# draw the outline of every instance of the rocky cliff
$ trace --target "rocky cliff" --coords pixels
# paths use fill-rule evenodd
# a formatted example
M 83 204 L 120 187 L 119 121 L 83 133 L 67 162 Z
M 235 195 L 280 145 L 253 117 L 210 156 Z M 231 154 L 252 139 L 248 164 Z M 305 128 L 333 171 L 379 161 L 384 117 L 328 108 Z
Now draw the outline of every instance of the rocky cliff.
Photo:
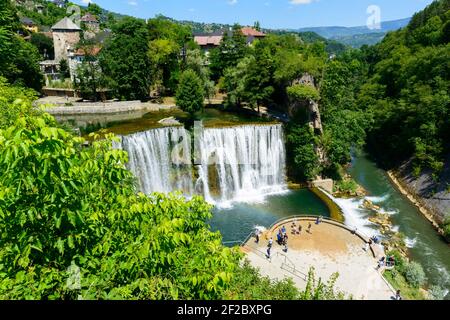
M 413 196 L 419 206 L 426 210 L 433 220 L 438 224 L 443 224 L 446 218 L 450 217 L 450 154 L 445 162 L 444 169 L 439 176 L 438 179 L 433 179 L 432 173 L 429 171 L 422 172 L 419 176 L 415 176 L 413 173 L 411 160 L 405 163 L 394 172 L 396 178 L 403 188 L 412 196 Z

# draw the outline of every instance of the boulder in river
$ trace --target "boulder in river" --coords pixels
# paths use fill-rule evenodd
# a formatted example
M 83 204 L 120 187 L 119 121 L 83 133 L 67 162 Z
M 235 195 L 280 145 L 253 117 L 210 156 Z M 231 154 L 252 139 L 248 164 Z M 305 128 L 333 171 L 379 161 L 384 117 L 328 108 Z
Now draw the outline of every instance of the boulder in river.
M 165 118 L 158 121 L 158 123 L 159 123 L 165 126 L 178 126 L 182 124 L 172 116 L 172 117 Z

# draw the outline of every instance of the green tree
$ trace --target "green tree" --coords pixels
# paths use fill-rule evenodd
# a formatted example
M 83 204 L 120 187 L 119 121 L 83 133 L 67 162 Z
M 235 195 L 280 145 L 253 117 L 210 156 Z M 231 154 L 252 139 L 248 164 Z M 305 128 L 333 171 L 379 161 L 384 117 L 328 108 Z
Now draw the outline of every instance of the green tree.
M 290 98 L 296 100 L 305 100 L 316 101 L 316 102 L 320 99 L 320 95 L 316 88 L 312 86 L 308 85 L 296 84 L 298 85 L 294 85 L 287 88 L 287 92 Z
M 426 280 L 426 277 L 423 269 L 421 265 L 415 262 L 411 262 L 406 265 L 405 272 L 405 277 L 409 284 L 416 288 L 418 288 L 424 285 Z
M 247 101 L 247 78 L 249 74 L 248 71 L 251 65 L 254 65 L 255 57 L 251 55 L 244 58 L 240 61 L 236 67 L 226 69 L 224 75 L 222 83 L 222 87 L 227 93 L 225 100 L 225 106 L 228 108 L 241 107 L 243 103 Z
M 97 17 L 100 17 L 102 14 L 103 13 L 103 9 L 98 5 L 94 3 L 89 3 L 87 8 L 87 12 L 88 12 Z
M 233 26 L 231 36 L 226 30 L 223 34 L 223 37 L 220 46 L 210 51 L 210 67 L 212 74 L 212 79 L 217 80 L 222 76 L 227 68 L 234 67 L 238 64 L 240 60 L 246 56 L 248 52 L 248 48 L 246 42 L 246 38 L 242 33 L 240 25 L 237 24 Z
M 289 162 L 289 170 L 291 175 L 303 181 L 314 180 L 321 170 L 318 156 L 316 151 L 317 139 L 312 129 L 306 125 L 292 124 L 287 129 L 287 150 Z
M 206 66 L 207 62 L 205 55 L 201 51 L 200 49 L 193 49 L 187 51 L 186 62 L 186 68 L 194 71 L 198 76 L 201 80 L 203 84 L 204 92 L 205 97 L 208 99 L 212 98 L 216 92 L 214 84 L 210 77 L 210 69 Z
M 98 97 L 98 90 L 105 87 L 105 81 L 95 53 L 96 48 L 94 43 L 83 43 L 80 47 L 84 54 L 83 61 L 77 68 L 75 72 L 75 76 L 74 83 L 75 89 L 79 91 L 84 99 L 88 99 L 93 101 L 97 101 Z
M 265 102 L 268 102 L 274 91 L 272 84 L 273 82 L 272 78 L 273 74 L 273 60 L 269 50 L 266 48 L 260 48 L 258 45 L 255 50 L 255 60 L 249 67 L 245 85 L 247 94 L 248 101 L 251 106 L 255 106 L 260 114 L 260 105 Z
M 59 64 L 59 68 L 60 76 L 61 80 L 64 80 L 70 78 L 70 71 L 69 66 L 67 60 L 63 59 L 62 59 Z
M 0 75 L 7 79 L 10 83 L 22 85 L 32 88 L 39 92 L 43 84 L 43 77 L 40 71 L 39 64 L 41 58 L 36 47 L 22 39 L 17 33 L 19 26 L 19 21 L 16 10 L 10 1 L 3 1 L 0 6 Z
M 32 33 L 31 36 L 30 41 L 38 50 L 44 60 L 53 60 L 54 58 L 54 51 L 53 40 L 48 37 L 42 33 Z
M 184 111 L 188 112 L 192 115 L 196 112 L 202 110 L 204 105 L 204 88 L 201 80 L 196 73 L 192 70 L 185 70 L 180 77 L 180 82 L 176 94 L 176 101 L 177 105 Z
M 425 170 L 431 170 L 436 180 L 444 166 L 444 160 L 450 151 L 449 140 L 450 113 L 448 89 L 449 85 L 447 61 L 450 57 L 449 45 L 445 40 L 445 29 L 450 20 L 449 0 L 437 0 L 414 16 L 407 28 L 388 34 L 382 42 L 373 48 L 364 50 L 365 58 L 369 63 L 370 78 L 362 88 L 358 98 L 358 104 L 367 114 L 373 116 L 373 122 L 368 131 L 367 141 L 369 149 L 377 158 L 380 164 L 387 168 L 395 167 L 404 162 L 412 159 L 414 174 L 418 175 Z
M 113 90 L 116 97 L 122 100 L 134 100 L 138 99 L 143 100 L 149 97 L 152 75 L 152 66 L 147 54 L 149 50 L 149 36 L 147 27 L 144 21 L 132 18 L 125 18 L 113 27 L 113 35 L 105 44 L 99 56 L 100 66 L 108 83 L 108 87 Z

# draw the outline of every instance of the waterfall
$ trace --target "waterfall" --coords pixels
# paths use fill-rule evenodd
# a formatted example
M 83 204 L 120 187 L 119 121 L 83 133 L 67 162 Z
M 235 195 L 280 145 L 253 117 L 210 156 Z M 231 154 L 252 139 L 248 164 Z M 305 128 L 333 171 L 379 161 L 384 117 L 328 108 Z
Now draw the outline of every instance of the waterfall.
M 173 191 L 181 191 L 187 195 L 191 195 L 193 191 L 191 156 L 191 140 L 189 132 L 182 127 L 170 127 L 152 130 L 120 137 L 121 142 L 114 147 L 127 151 L 129 155 L 129 160 L 128 167 L 134 174 L 138 181 L 141 192 L 148 194 L 155 192 L 167 193 Z
M 120 142 L 115 147 L 129 152 L 129 161 L 128 166 L 138 179 L 140 189 L 143 193 L 181 191 L 187 196 L 198 194 L 202 195 L 208 202 L 221 205 L 225 205 L 236 201 L 241 202 L 258 201 L 270 194 L 279 193 L 286 190 L 285 174 L 285 151 L 282 125 L 248 125 L 244 126 L 221 128 L 202 128 L 195 136 L 196 153 L 191 153 L 191 138 L 189 132 L 181 127 L 173 127 L 157 129 L 121 137 Z M 191 154 L 195 155 L 194 166 L 191 161 Z
M 208 128 L 203 130 L 198 143 L 200 152 L 198 162 L 200 166 L 198 182 L 202 184 L 204 189 L 203 194 L 208 202 L 225 204 L 230 201 L 246 202 L 256 200 L 261 200 L 264 196 L 285 190 L 285 152 L 282 125 L 249 125 L 245 126 L 222 128 Z

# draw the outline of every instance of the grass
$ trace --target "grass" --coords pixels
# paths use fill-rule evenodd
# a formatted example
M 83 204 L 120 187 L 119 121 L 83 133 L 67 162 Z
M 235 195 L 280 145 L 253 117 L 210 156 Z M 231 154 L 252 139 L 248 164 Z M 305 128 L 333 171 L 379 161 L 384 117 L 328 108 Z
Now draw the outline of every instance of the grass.
M 358 188 L 358 184 L 352 179 L 343 179 L 345 180 L 336 181 L 335 186 L 335 190 L 339 192 L 346 193 L 356 193 L 356 192 Z
M 420 289 L 410 286 L 407 282 L 404 276 L 396 271 L 387 270 L 382 274 L 388 282 L 397 290 L 401 290 L 401 296 L 406 300 L 424 300 L 426 299 L 424 295 Z

